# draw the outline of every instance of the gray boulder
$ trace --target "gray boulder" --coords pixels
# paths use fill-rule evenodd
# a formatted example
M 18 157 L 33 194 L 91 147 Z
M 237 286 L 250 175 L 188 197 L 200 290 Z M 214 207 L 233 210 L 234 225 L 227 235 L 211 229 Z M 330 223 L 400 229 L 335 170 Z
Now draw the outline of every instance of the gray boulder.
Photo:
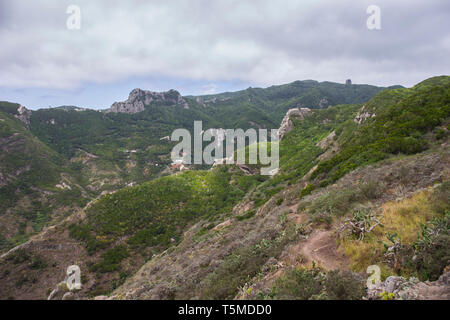
M 393 276 L 389 276 L 385 281 L 385 291 L 389 293 L 393 293 L 401 288 L 401 287 L 406 281 L 406 279 L 402 277 Z

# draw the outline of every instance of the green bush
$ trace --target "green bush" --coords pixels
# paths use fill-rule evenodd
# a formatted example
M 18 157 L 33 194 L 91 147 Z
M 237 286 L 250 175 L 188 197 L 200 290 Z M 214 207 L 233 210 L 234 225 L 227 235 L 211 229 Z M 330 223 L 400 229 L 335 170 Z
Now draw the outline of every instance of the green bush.
M 207 276 L 201 283 L 201 288 L 200 299 L 232 299 L 238 292 L 239 288 L 243 286 L 246 282 L 260 272 L 262 267 L 267 261 L 271 257 L 277 258 L 282 252 L 286 244 L 294 240 L 297 236 L 293 228 L 289 228 L 280 234 L 274 235 L 273 239 L 262 239 L 258 244 L 237 249 L 230 255 L 225 258 L 223 263 L 212 273 Z
M 236 219 L 239 221 L 242 221 L 250 218 L 254 216 L 256 212 L 256 210 L 254 209 L 252 210 L 250 210 L 241 215 L 237 216 L 236 215 Z
M 36 255 L 34 256 L 33 256 L 31 260 L 30 267 L 32 269 L 42 269 L 46 268 L 47 264 L 40 256 Z
M 121 261 L 128 257 L 129 253 L 126 247 L 122 245 L 118 245 L 102 254 L 101 259 L 102 259 L 99 263 L 95 264 L 90 267 L 90 271 L 104 273 L 115 271 L 120 269 L 120 265 Z
M 441 140 L 445 138 L 447 135 L 447 131 L 442 128 L 437 128 L 434 130 L 435 136 L 435 137 L 437 140 Z
M 361 300 L 366 293 L 366 286 L 365 279 L 358 274 L 348 271 L 338 272 L 340 271 L 332 271 L 327 274 L 325 283 L 325 287 L 328 298 L 332 300 Z
M 327 194 L 320 197 L 312 203 L 308 209 L 308 213 L 313 217 L 321 214 L 331 216 L 341 216 L 347 213 L 350 209 L 352 204 L 359 199 L 359 195 L 357 190 L 348 188 L 338 191 L 331 191 Z
M 319 269 L 302 269 L 292 268 L 279 278 L 276 281 L 273 289 L 276 299 L 289 300 L 309 300 L 315 296 L 320 295 L 323 291 L 323 284 L 325 277 Z
M 364 199 L 369 200 L 377 199 L 378 198 L 382 195 L 383 191 L 383 187 L 379 184 L 373 181 L 370 181 L 366 183 L 361 183 L 358 187 L 361 195 Z
M 311 194 L 311 192 L 315 189 L 315 185 L 311 184 L 308 185 L 304 188 L 302 189 L 300 193 L 300 197 L 303 197 L 307 195 Z
M 419 275 L 420 279 L 433 281 L 437 280 L 445 268 L 450 262 L 450 211 L 448 211 L 443 219 L 435 219 L 430 223 L 426 225 L 422 225 L 422 231 L 417 241 L 414 245 L 415 249 L 414 256 L 410 258 L 410 262 Z
M 364 277 L 358 274 L 348 271 L 331 271 L 327 273 L 319 268 L 315 267 L 311 269 L 299 268 L 294 267 L 288 270 L 280 277 L 276 281 L 269 296 L 275 299 L 304 300 L 360 300 L 366 293 L 366 286 Z

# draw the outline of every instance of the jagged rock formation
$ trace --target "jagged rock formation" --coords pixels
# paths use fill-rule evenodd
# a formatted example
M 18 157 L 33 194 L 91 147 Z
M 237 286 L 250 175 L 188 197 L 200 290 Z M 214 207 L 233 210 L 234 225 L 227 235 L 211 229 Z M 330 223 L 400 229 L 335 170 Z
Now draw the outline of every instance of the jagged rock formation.
M 105 112 L 126 113 L 136 113 L 140 112 L 144 110 L 146 106 L 154 103 L 163 105 L 164 106 L 180 106 L 186 109 L 189 108 L 188 104 L 178 91 L 174 90 L 170 90 L 165 92 L 155 92 L 136 88 L 131 91 L 127 100 L 123 102 L 116 102 Z
M 355 117 L 354 120 L 355 123 L 360 124 L 362 123 L 369 118 L 374 117 L 377 115 L 374 113 L 372 113 L 365 109 L 366 108 L 364 105 Z
M 32 111 L 21 105 L 20 105 L 18 109 L 17 110 L 17 114 L 15 115 L 14 116 L 21 121 L 25 123 L 28 128 L 30 125 L 30 119 L 32 112 Z
M 288 111 L 283 119 L 281 123 L 281 125 L 278 131 L 278 134 L 281 140 L 288 132 L 290 132 L 293 128 L 294 126 L 291 117 L 295 117 L 301 119 L 299 120 L 303 120 L 307 114 L 308 115 L 311 111 L 311 109 L 307 108 L 295 108 L 288 110 Z

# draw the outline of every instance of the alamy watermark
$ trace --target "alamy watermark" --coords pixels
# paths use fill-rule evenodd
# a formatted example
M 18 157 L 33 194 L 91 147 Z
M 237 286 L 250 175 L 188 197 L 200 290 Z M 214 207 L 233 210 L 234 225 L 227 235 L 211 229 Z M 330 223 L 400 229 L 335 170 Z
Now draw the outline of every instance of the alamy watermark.
M 69 5 L 66 10 L 66 13 L 69 15 L 67 19 L 66 24 L 68 30 L 77 30 L 81 29 L 81 10 L 79 6 L 77 5 Z
M 65 13 L 69 15 L 66 22 L 66 26 L 68 30 L 81 30 L 81 10 L 79 6 L 71 4 L 67 8 Z M 379 6 L 375 5 L 371 5 L 367 7 L 366 12 L 369 16 L 366 21 L 366 25 L 369 30 L 381 30 L 381 10 Z
M 268 129 L 255 129 L 251 128 L 245 131 L 242 129 L 209 129 L 205 131 L 202 128 L 202 121 L 194 121 L 193 138 L 189 130 L 180 128 L 173 131 L 171 137 L 171 141 L 181 141 L 172 149 L 171 156 L 173 163 L 178 164 L 235 164 L 239 165 L 254 164 L 260 164 L 268 167 L 262 167 L 260 171 L 261 175 L 273 175 L 278 172 L 279 164 L 279 139 L 278 130 L 274 129 L 270 129 L 270 142 L 268 139 Z M 203 142 L 210 142 L 214 136 L 214 140 L 203 149 Z
M 70 291 L 76 290 L 80 290 L 82 285 L 81 284 L 81 271 L 78 265 L 72 265 L 67 268 L 65 282 L 67 286 Z
M 381 10 L 379 6 L 375 5 L 370 5 L 367 9 L 366 11 L 369 16 L 367 19 L 366 24 L 368 29 L 371 30 L 381 30 Z
M 370 275 L 367 280 L 366 284 L 368 289 L 372 289 L 377 287 L 380 284 L 381 280 L 381 270 L 379 266 L 377 265 L 371 265 L 367 267 L 366 273 Z

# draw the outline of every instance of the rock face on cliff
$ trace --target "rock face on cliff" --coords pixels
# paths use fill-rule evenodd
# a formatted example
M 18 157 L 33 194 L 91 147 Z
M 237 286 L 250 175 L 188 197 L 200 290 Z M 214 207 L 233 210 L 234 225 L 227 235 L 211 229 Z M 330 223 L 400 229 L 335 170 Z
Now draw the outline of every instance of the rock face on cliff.
M 187 109 L 189 108 L 188 104 L 178 91 L 174 90 L 170 90 L 165 92 L 153 92 L 153 91 L 138 89 L 138 88 L 131 91 L 127 100 L 123 102 L 116 102 L 105 112 L 126 113 L 137 113 L 143 111 L 147 105 L 175 106 L 179 106 Z
M 311 111 L 311 109 L 307 108 L 295 108 L 288 110 L 288 111 L 283 119 L 281 123 L 281 125 L 278 131 L 278 134 L 281 140 L 288 132 L 290 132 L 293 128 L 294 126 L 291 117 L 294 117 L 303 120 L 307 114 L 308 115 Z
M 17 114 L 14 116 L 26 124 L 27 127 L 31 126 L 30 125 L 30 119 L 32 111 L 21 105 L 20 105 L 17 110 Z

